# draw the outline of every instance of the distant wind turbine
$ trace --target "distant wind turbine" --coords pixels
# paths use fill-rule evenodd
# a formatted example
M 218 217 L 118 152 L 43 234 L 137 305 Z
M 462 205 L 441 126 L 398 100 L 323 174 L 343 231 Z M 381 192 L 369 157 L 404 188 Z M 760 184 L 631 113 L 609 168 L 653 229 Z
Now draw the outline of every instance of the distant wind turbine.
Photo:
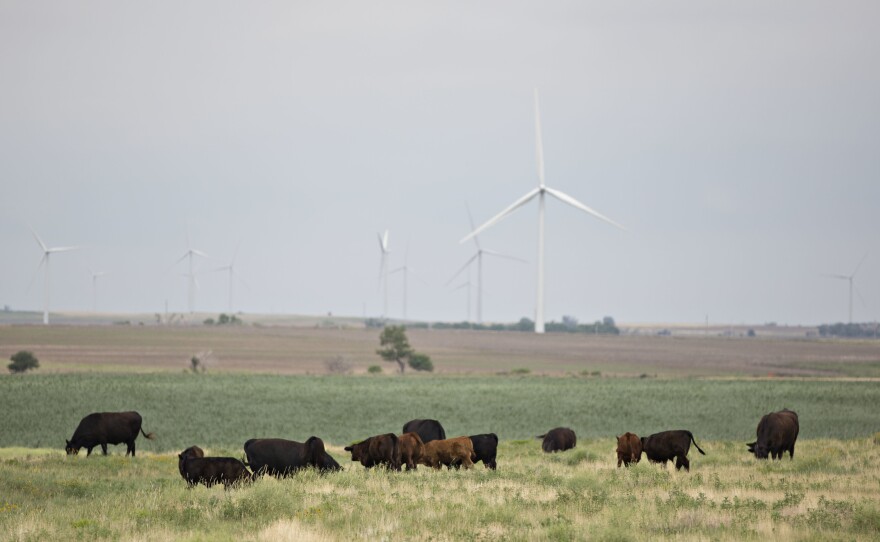
M 236 277 L 244 284 L 247 285 L 242 277 L 235 270 L 235 263 L 240 246 L 240 242 L 236 247 L 231 260 L 229 264 L 213 269 L 212 271 L 228 271 L 228 286 L 229 290 L 228 295 L 228 309 L 231 314 L 233 310 L 233 293 L 234 281 Z
M 175 263 L 175 265 L 188 258 L 188 266 L 189 272 L 182 274 L 189 279 L 188 300 L 188 305 L 189 313 L 192 314 L 195 312 L 195 291 L 199 286 L 194 270 L 193 260 L 196 255 L 207 259 L 211 258 L 205 253 L 191 247 L 189 231 L 187 231 L 187 251 Z
M 388 258 L 390 254 L 388 238 L 389 236 L 389 232 L 386 228 L 384 234 L 378 234 L 379 245 L 381 253 L 380 267 L 379 272 L 379 288 L 384 290 L 383 295 L 383 306 L 382 319 L 386 318 L 388 313 Z
M 624 231 L 624 227 L 564 193 L 545 185 L 543 150 L 537 89 L 535 89 L 536 148 L 537 170 L 539 185 L 505 209 L 463 238 L 460 243 L 464 242 L 500 221 L 536 197 L 539 202 L 537 285 L 536 306 L 535 332 L 540 334 L 545 332 L 544 317 L 544 235 L 545 195 L 550 195 Z
M 81 248 L 77 246 L 63 247 L 47 247 L 33 228 L 30 228 L 41 249 L 43 254 L 35 274 L 35 276 L 45 261 L 45 295 L 43 321 L 45 325 L 49 325 L 50 284 L 50 255 L 54 253 L 75 250 Z
M 472 236 L 478 250 L 449 280 L 446 284 L 450 284 L 464 271 L 469 268 L 475 261 L 477 265 L 477 323 L 482 323 L 483 272 L 482 274 L 483 264 L 483 255 L 487 255 L 514 260 L 519 262 L 526 263 L 526 261 L 520 258 L 481 248 L 477 235 Z M 468 217 L 470 222 L 471 230 L 475 230 L 473 219 L 469 207 L 467 207 Z
M 93 288 L 93 313 L 97 313 L 97 278 L 109 273 L 105 271 L 101 271 L 95 272 L 89 269 L 90 274 L 92 278 Z
M 823 274 L 822 277 L 844 280 L 848 281 L 849 285 L 849 323 L 853 323 L 853 301 L 854 279 L 860 268 L 864 262 L 867 256 L 867 252 L 850 275 L 830 274 Z
M 408 245 L 405 254 L 404 265 L 393 270 L 387 274 L 394 274 L 400 272 L 403 274 L 403 319 L 407 320 L 407 304 L 408 282 L 408 274 L 411 273 L 423 283 L 428 284 L 424 280 L 415 273 L 413 269 L 408 266 Z

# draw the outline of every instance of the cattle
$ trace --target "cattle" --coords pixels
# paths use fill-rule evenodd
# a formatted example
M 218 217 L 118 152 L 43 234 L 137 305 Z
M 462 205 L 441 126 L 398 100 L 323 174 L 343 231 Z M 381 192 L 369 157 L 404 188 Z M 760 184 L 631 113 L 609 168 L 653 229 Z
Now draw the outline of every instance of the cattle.
M 323 441 L 319 437 L 312 436 L 303 443 L 278 438 L 262 439 L 250 439 L 244 445 L 244 449 L 247 459 L 247 463 L 255 474 L 267 474 L 279 477 L 285 477 L 307 467 L 314 467 L 323 472 L 341 470 L 342 468 L 325 450 Z
M 439 421 L 430 419 L 415 419 L 406 423 L 403 427 L 402 433 L 416 432 L 419 435 L 424 444 L 434 440 L 446 440 L 446 434 L 442 426 Z
M 689 463 L 687 456 L 691 441 L 701 454 L 705 455 L 704 451 L 697 445 L 691 432 L 686 430 L 673 430 L 657 433 L 640 439 L 642 450 L 651 462 L 661 463 L 665 466 L 667 461 L 675 459 L 676 471 L 683 467 L 689 472 Z
M 235 484 L 252 480 L 253 476 L 239 459 L 228 457 L 207 457 L 194 455 L 194 449 L 201 453 L 201 448 L 192 447 L 179 454 L 179 465 L 182 476 L 191 488 L 200 483 L 210 487 L 217 483 L 222 483 L 226 489 Z
M 757 428 L 757 441 L 747 444 L 749 452 L 754 454 L 756 458 L 765 459 L 770 455 L 774 459 L 782 459 L 784 452 L 788 451 L 792 461 L 794 452 L 795 443 L 799 432 L 799 422 L 797 413 L 786 408 L 781 411 L 767 414 L 762 417 Z
M 184 473 L 183 466 L 184 459 L 189 458 L 200 458 L 204 457 L 204 451 L 200 447 L 196 446 L 191 446 L 183 451 L 181 454 L 178 454 L 179 460 L 179 469 L 181 476 L 185 477 Z
M 475 455 L 474 462 L 482 461 L 485 467 L 490 469 L 495 470 L 497 466 L 496 460 L 498 440 L 497 434 L 492 433 L 487 434 L 473 435 L 469 437 L 472 443 Z
M 573 430 L 562 427 L 558 427 L 547 432 L 546 434 L 535 437 L 543 440 L 542 445 L 542 450 L 546 453 L 564 451 L 576 447 L 576 436 Z
M 639 463 L 642 453 L 642 446 L 641 441 L 638 436 L 629 432 L 627 432 L 622 435 L 617 437 L 617 448 L 616 450 L 618 459 L 617 466 L 619 468 L 623 465 L 627 467 L 632 463 Z
M 366 440 L 344 448 L 345 451 L 350 452 L 352 461 L 358 461 L 366 468 L 383 465 L 390 469 L 399 471 L 401 468 L 401 463 L 398 437 L 391 433 L 368 437 Z
M 123 443 L 127 445 L 126 455 L 135 456 L 135 441 L 139 432 L 149 439 L 155 439 L 154 433 L 145 433 L 142 428 L 142 416 L 137 412 L 114 412 L 92 413 L 82 419 L 76 429 L 71 439 L 66 441 L 66 455 L 77 455 L 81 448 L 86 448 L 88 457 L 91 453 L 93 448 L 100 445 L 103 455 L 107 455 L 107 444 L 115 445 Z
M 462 465 L 466 470 L 472 467 L 475 456 L 472 441 L 467 435 L 450 439 L 438 440 L 434 440 L 425 444 L 423 453 L 420 463 L 438 470 L 442 465 L 451 466 Z
M 410 432 L 398 436 L 398 444 L 400 455 L 400 463 L 406 465 L 407 470 L 415 470 L 420 461 L 424 451 L 424 444 L 418 433 Z

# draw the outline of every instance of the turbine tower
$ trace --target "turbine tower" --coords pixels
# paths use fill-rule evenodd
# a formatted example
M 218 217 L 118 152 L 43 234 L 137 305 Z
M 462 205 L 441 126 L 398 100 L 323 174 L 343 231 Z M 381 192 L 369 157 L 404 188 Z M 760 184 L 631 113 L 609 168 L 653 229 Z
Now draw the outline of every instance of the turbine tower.
M 473 239 L 477 247 L 477 251 L 452 277 L 445 285 L 448 285 L 466 269 L 469 269 L 472 264 L 476 261 L 477 267 L 477 323 L 483 323 L 482 314 L 483 275 L 482 271 L 483 267 L 482 261 L 484 255 L 492 256 L 509 259 L 525 263 L 527 262 L 522 259 L 482 248 L 479 242 L 477 235 L 473 235 Z M 471 230 L 475 230 L 473 219 L 469 207 L 467 207 L 468 217 L 470 222 Z M 468 280 L 468 286 L 471 280 Z M 470 295 L 470 286 L 469 288 L 469 297 Z
M 410 273 L 424 283 L 427 284 L 427 282 L 420 278 L 408 265 L 408 245 L 405 252 L 405 258 L 404 265 L 389 272 L 388 274 L 394 274 L 399 272 L 403 272 L 403 319 L 407 320 L 407 303 L 408 281 L 408 274 Z
M 848 281 L 849 285 L 849 323 L 852 324 L 853 320 L 853 300 L 854 278 L 867 257 L 867 252 L 850 275 L 830 274 L 823 274 L 822 277 L 844 280 Z
M 240 246 L 240 242 L 236 247 L 231 260 L 229 264 L 211 270 L 216 272 L 221 271 L 228 271 L 229 292 L 228 293 L 228 309 L 231 314 L 233 311 L 233 290 L 235 277 L 242 281 L 243 284 L 246 284 L 240 275 L 235 270 L 235 263 Z
M 538 236 L 537 291 L 536 295 L 535 332 L 540 334 L 545 332 L 544 317 L 544 236 L 545 195 L 549 195 L 625 231 L 624 227 L 587 206 L 570 196 L 545 184 L 543 151 L 537 89 L 535 89 L 536 151 L 538 186 L 527 193 L 505 209 L 459 241 L 463 243 L 501 220 L 536 197 L 539 203 Z
M 43 253 L 43 255 L 38 266 L 37 273 L 44 262 L 46 267 L 45 272 L 45 289 L 44 304 L 43 321 L 44 325 L 49 325 L 50 282 L 50 255 L 54 253 L 75 250 L 81 248 L 77 246 L 63 247 L 47 247 L 33 228 L 31 230 Z
M 379 288 L 384 290 L 383 295 L 383 306 L 382 319 L 386 318 L 388 313 L 388 258 L 390 253 L 388 240 L 389 232 L 386 228 L 384 234 L 377 234 L 381 253 L 379 276 Z
M 109 272 L 101 271 L 95 272 L 89 269 L 92 279 L 93 287 L 93 313 L 97 313 L 97 278 L 105 275 Z

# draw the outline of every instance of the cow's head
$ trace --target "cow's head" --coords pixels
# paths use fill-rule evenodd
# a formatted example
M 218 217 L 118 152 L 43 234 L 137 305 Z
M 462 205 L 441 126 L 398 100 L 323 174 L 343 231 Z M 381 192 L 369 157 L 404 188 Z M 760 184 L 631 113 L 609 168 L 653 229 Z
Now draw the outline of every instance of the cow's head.
M 769 447 L 765 444 L 755 444 L 753 452 L 756 458 L 761 459 L 767 459 L 769 455 Z
M 65 450 L 67 455 L 77 455 L 79 451 L 80 447 L 76 446 L 75 446 L 68 440 L 66 440 L 66 446 Z
M 366 441 L 359 443 L 348 446 L 344 448 L 344 451 L 351 453 L 351 461 L 359 461 L 365 457 L 365 453 L 367 448 Z

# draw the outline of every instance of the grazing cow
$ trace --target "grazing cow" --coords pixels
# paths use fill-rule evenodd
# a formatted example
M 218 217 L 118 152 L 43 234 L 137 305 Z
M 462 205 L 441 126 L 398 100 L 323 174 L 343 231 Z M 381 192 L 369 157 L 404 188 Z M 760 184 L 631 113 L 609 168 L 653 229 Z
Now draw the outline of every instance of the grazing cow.
M 398 444 L 400 455 L 400 461 L 401 465 L 406 464 L 407 470 L 415 470 L 421 459 L 424 449 L 424 444 L 418 433 L 410 432 L 398 436 Z
M 629 432 L 627 432 L 622 435 L 617 437 L 617 456 L 618 458 L 617 467 L 620 468 L 622 464 L 627 467 L 632 463 L 639 463 L 642 453 L 642 446 L 641 441 L 638 436 Z
M 77 455 L 81 448 L 86 448 L 88 457 L 91 453 L 93 448 L 100 445 L 103 455 L 107 455 L 107 445 L 125 443 L 127 447 L 126 455 L 135 456 L 135 441 L 139 432 L 149 439 L 155 439 L 154 433 L 145 433 L 142 428 L 142 418 L 139 413 L 133 411 L 129 412 L 115 412 L 93 413 L 88 415 L 81 420 L 71 439 L 66 441 L 66 455 Z
M 573 430 L 562 427 L 558 427 L 547 432 L 546 434 L 535 437 L 543 440 L 542 448 L 545 453 L 564 451 L 576 447 L 576 436 Z
M 419 435 L 424 444 L 434 440 L 446 440 L 446 434 L 442 426 L 439 421 L 430 419 L 415 419 L 406 423 L 403 427 L 402 433 L 416 432 Z
M 463 436 L 450 439 L 438 440 L 434 440 L 425 444 L 423 454 L 420 462 L 424 465 L 431 467 L 435 469 L 440 469 L 441 465 L 452 466 L 462 465 L 466 470 L 472 467 L 475 456 L 472 442 L 469 437 Z
M 379 465 L 383 465 L 390 469 L 401 471 L 401 464 L 398 437 L 391 433 L 370 437 L 359 443 L 344 448 L 344 450 L 350 452 L 352 461 L 359 461 L 364 467 L 369 468 Z
M 487 434 L 473 435 L 469 437 L 472 443 L 475 454 L 474 462 L 482 461 L 485 467 L 490 469 L 495 470 L 497 466 L 496 460 L 498 440 L 497 434 L 492 433 Z
M 750 453 L 761 459 L 766 459 L 769 455 L 774 459 L 781 459 L 785 451 L 789 452 L 791 461 L 793 457 L 795 444 L 799 431 L 799 422 L 797 413 L 786 408 L 781 411 L 767 414 L 762 417 L 757 428 L 757 441 L 747 444 Z
M 200 458 L 204 457 L 204 451 L 200 447 L 196 446 L 191 446 L 178 455 L 179 459 L 179 470 L 182 477 L 186 478 L 184 474 L 183 465 L 184 459 L 189 458 Z
M 210 487 L 217 483 L 222 483 L 227 490 L 231 485 L 242 482 L 250 481 L 253 477 L 244 464 L 240 460 L 229 457 L 210 457 L 196 456 L 192 454 L 193 449 L 201 451 L 198 447 L 192 447 L 179 454 L 179 462 L 182 478 L 192 487 L 200 483 Z
M 666 462 L 675 459 L 676 471 L 683 467 L 689 472 L 689 463 L 687 456 L 691 441 L 701 454 L 705 455 L 704 451 L 697 445 L 691 432 L 686 430 L 674 430 L 657 433 L 640 439 L 642 449 L 650 461 L 666 465 Z
M 325 450 L 323 441 L 319 437 L 312 436 L 304 443 L 275 438 L 269 439 L 250 439 L 244 445 L 244 449 L 247 459 L 247 463 L 256 474 L 267 474 L 279 477 L 284 477 L 311 466 L 316 468 L 323 472 L 343 469 Z

